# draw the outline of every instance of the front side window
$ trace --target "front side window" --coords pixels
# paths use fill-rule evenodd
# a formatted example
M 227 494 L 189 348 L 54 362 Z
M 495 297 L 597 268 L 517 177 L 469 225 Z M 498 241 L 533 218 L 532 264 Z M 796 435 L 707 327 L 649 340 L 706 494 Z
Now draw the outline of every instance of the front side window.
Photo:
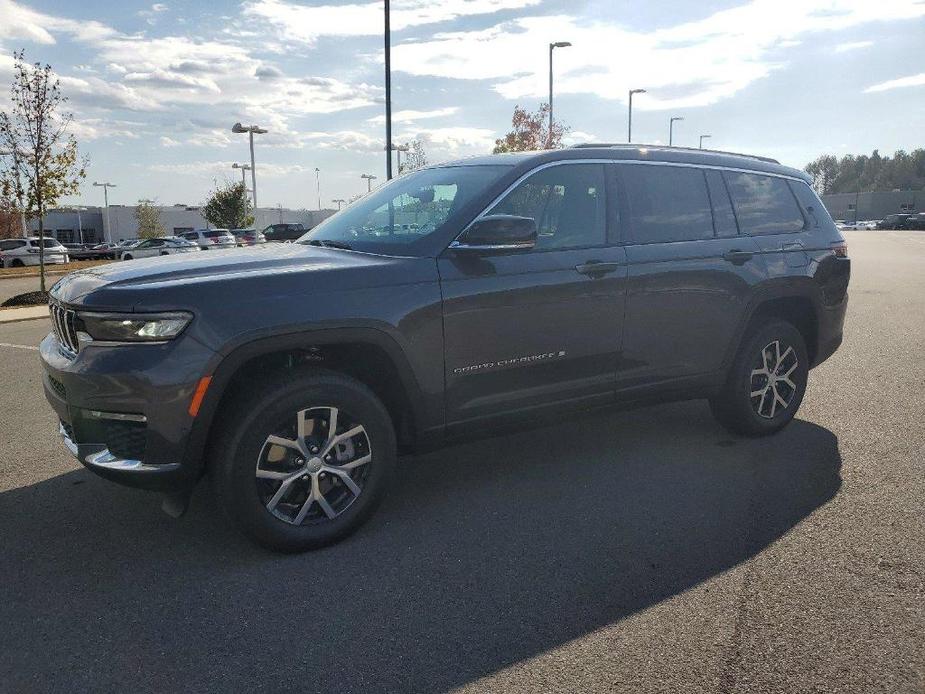
M 687 241 L 713 238 L 714 233 L 711 207 L 703 171 L 697 168 L 655 165 L 623 165 L 621 171 L 629 211 L 629 240 L 634 243 L 653 243 Z
M 724 176 L 734 204 L 739 225 L 743 233 L 756 235 L 791 233 L 803 230 L 805 223 L 803 216 L 785 179 L 766 175 L 725 171 Z
M 441 228 L 459 211 L 510 168 L 503 165 L 494 166 L 464 165 L 424 169 L 397 178 L 330 217 L 298 239 L 299 243 L 332 246 L 376 253 L 414 254 L 417 242 L 422 242 Z
M 606 231 L 605 216 L 605 188 L 603 166 L 599 164 L 566 164 L 546 168 L 528 177 L 489 210 L 487 214 L 503 214 L 533 218 L 536 222 L 538 234 L 536 248 L 540 250 L 596 246 L 604 244 Z

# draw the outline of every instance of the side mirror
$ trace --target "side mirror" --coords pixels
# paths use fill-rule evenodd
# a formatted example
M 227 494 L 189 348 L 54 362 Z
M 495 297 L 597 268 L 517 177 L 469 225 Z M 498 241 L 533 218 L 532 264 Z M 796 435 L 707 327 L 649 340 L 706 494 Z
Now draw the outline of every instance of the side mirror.
M 503 251 L 532 249 L 536 245 L 537 235 L 536 223 L 533 218 L 509 215 L 490 215 L 477 220 L 456 240 L 450 245 L 450 249 L 458 251 Z

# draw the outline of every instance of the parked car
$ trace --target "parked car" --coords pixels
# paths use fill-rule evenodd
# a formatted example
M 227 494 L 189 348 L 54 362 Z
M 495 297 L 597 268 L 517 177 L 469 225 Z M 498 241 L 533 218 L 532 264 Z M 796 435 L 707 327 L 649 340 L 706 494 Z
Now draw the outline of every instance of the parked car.
M 272 224 L 263 229 L 263 233 L 267 241 L 272 242 L 281 242 L 294 241 L 302 237 L 307 230 L 302 223 L 279 223 L 277 224 Z
M 299 243 L 229 251 L 219 258 L 193 257 L 175 267 L 152 263 L 118 264 L 70 274 L 50 290 L 54 331 L 40 343 L 45 395 L 58 416 L 65 445 L 86 467 L 115 482 L 165 492 L 165 510 L 182 514 L 196 481 L 209 471 L 218 507 L 251 538 L 271 548 L 296 552 L 341 540 L 371 516 L 394 471 L 398 452 L 489 434 L 515 424 L 537 427 L 591 406 L 706 397 L 717 420 L 736 435 L 768 436 L 786 427 L 800 408 L 810 369 L 828 359 L 841 344 L 850 272 L 847 245 L 803 172 L 764 158 L 674 148 L 613 145 L 481 157 L 430 167 L 394 179 L 311 230 Z M 417 218 L 417 233 L 390 234 L 386 209 Z
M 176 237 L 160 237 L 144 240 L 121 253 L 121 260 L 131 260 L 137 258 L 141 258 L 199 251 L 199 247 L 194 243 L 185 239 Z
M 4 268 L 11 267 L 36 266 L 40 264 L 40 239 L 36 237 L 0 240 L 0 263 Z M 46 237 L 41 240 L 44 250 L 44 263 L 49 264 L 62 264 L 70 261 L 67 249 L 55 239 Z
M 895 230 L 904 228 L 905 222 L 911 215 L 906 213 L 899 213 L 897 214 L 892 214 L 888 215 L 882 220 L 878 226 L 878 229 Z
M 844 220 L 835 220 L 834 223 L 836 228 L 840 231 L 849 230 L 849 223 Z
M 117 250 L 120 246 L 118 244 L 109 242 L 98 244 L 92 247 L 92 259 L 115 259 Z
M 91 259 L 92 257 L 91 248 L 92 250 L 92 244 L 75 243 L 64 243 L 62 244 L 67 250 L 69 258 L 72 261 Z
M 203 250 L 208 250 L 232 248 L 236 247 L 237 243 L 234 237 L 228 229 L 199 229 L 181 234 L 181 238 L 191 241 L 197 245 Z
M 267 240 L 263 233 L 253 228 L 247 229 L 232 229 L 231 232 L 235 238 L 238 246 L 251 246 L 265 244 Z
M 918 213 L 912 214 L 904 221 L 904 228 L 910 230 L 925 230 L 925 212 L 920 212 Z

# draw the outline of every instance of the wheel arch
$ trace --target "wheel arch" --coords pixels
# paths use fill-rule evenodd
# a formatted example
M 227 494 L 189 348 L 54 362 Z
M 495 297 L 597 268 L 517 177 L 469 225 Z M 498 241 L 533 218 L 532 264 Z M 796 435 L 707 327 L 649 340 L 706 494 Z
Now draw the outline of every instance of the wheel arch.
M 320 329 L 257 338 L 225 350 L 210 372 L 211 380 L 189 436 L 185 458 L 190 461 L 202 461 L 217 418 L 237 394 L 267 374 L 286 369 L 308 369 L 317 366 L 352 376 L 369 387 L 385 404 L 393 420 L 399 441 L 410 445 L 419 433 L 422 420 L 420 387 L 408 360 L 399 344 L 385 332 L 374 328 L 324 328 Z

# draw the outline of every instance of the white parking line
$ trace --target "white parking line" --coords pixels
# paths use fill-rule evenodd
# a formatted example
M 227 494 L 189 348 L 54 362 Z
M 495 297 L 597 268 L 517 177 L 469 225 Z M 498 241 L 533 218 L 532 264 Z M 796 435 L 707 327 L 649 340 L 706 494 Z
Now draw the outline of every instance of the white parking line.
M 40 349 L 36 346 L 22 345 L 17 344 L 5 343 L 0 342 L 0 347 L 6 347 L 37 351 Z

